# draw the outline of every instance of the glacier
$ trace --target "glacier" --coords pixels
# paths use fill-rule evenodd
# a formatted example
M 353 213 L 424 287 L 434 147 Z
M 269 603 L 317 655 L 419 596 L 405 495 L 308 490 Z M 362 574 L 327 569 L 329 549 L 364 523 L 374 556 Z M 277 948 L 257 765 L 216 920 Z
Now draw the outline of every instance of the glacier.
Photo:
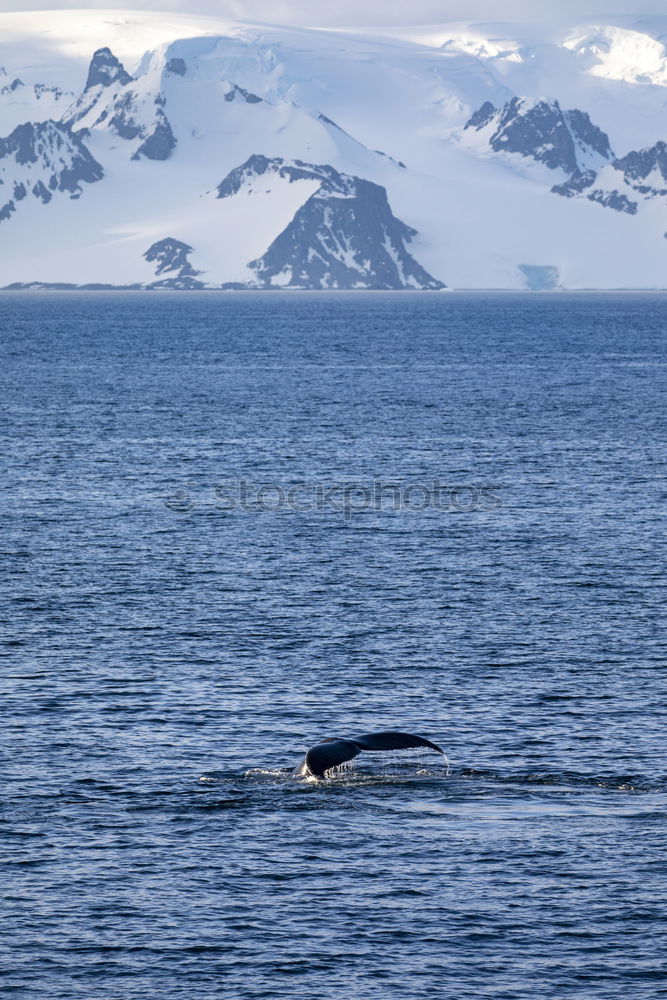
M 667 17 L 608 17 L 601 23 L 452 24 L 386 29 L 307 29 L 186 15 L 95 10 L 0 14 L 0 287 L 114 287 L 164 289 L 529 289 L 664 288 L 667 223 Z

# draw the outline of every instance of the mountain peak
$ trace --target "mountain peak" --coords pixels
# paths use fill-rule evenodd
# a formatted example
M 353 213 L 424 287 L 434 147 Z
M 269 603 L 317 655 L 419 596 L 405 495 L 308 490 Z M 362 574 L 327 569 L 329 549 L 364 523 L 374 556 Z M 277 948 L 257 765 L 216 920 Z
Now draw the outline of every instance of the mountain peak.
M 279 157 L 269 158 L 261 154 L 252 154 L 245 162 L 231 171 L 217 187 L 217 198 L 224 198 L 234 195 L 245 185 L 251 184 L 253 179 L 271 173 L 291 183 L 302 180 L 315 180 L 320 182 L 323 190 L 344 193 L 349 190 L 349 182 L 354 179 L 341 174 L 328 164 L 311 164 L 298 159 L 287 161 Z
M 390 207 L 385 188 L 371 181 L 340 172 L 329 164 L 312 164 L 299 159 L 270 158 L 255 153 L 241 165 L 230 172 L 217 188 L 217 198 L 233 198 L 243 193 L 244 202 L 250 196 L 270 196 L 270 186 L 252 183 L 257 179 L 272 176 L 290 184 L 316 181 L 316 188 L 306 187 L 304 200 L 285 229 L 276 237 L 263 255 L 249 262 L 248 266 L 255 274 L 260 287 L 285 287 L 315 289 L 396 289 L 403 288 L 442 289 L 445 285 L 428 273 L 407 250 L 405 245 L 417 232 L 394 216 Z
M 667 137 L 661 125 L 667 89 L 663 45 L 631 35 L 592 34 L 572 49 L 565 19 L 556 27 L 453 25 L 388 35 L 319 32 L 139 13 L 117 18 L 103 12 L 57 11 L 11 23 L 0 57 L 0 231 L 11 251 L 1 256 L 0 285 L 37 278 L 47 282 L 174 288 L 438 288 L 444 279 L 454 288 L 664 288 L 667 217 Z
M 29 193 L 46 205 L 56 193 L 67 193 L 71 199 L 77 199 L 82 193 L 82 182 L 89 184 L 101 180 L 104 175 L 103 167 L 93 158 L 79 136 L 73 133 L 62 123 L 49 120 L 45 122 L 26 122 L 16 127 L 8 137 L 0 139 L 0 183 L 10 182 L 12 186 L 12 197 L 0 207 L 0 220 L 8 220 L 17 209 L 17 203 L 23 201 Z
M 660 140 L 651 147 L 636 151 L 632 151 L 622 158 L 615 160 L 614 167 L 625 174 L 626 182 L 636 187 L 637 182 L 645 184 L 647 179 L 652 175 L 661 182 L 661 188 L 667 181 L 667 145 L 664 141 Z
M 469 119 L 464 129 L 490 130 L 489 145 L 494 152 L 517 153 L 543 163 L 550 169 L 562 168 L 569 174 L 574 174 L 611 161 L 613 157 L 608 136 L 592 122 L 588 114 L 577 109 L 563 110 L 557 99 L 536 98 L 532 99 L 514 96 L 500 110 L 487 100 Z
M 95 51 L 90 63 L 87 81 L 85 87 L 86 91 L 95 86 L 100 85 L 104 87 L 116 82 L 125 85 L 131 82 L 133 78 L 126 71 L 122 64 L 107 46 Z

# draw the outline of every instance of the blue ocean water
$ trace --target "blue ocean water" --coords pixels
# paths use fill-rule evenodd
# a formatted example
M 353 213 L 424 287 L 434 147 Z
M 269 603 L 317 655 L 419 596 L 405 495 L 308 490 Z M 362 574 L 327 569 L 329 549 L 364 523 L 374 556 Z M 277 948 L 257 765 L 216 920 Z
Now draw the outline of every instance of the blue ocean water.
M 0 296 L 2 428 L 5 460 L 2 515 L 2 858 L 1 993 L 24 1000 L 386 1000 L 423 1000 L 653 1000 L 665 992 L 666 875 L 664 417 L 666 297 L 658 294 L 612 294 L 6 293 Z M 322 738 L 387 728 L 417 732 L 439 742 L 448 754 L 361 754 L 350 769 L 325 782 L 294 781 L 289 774 L 306 748 Z

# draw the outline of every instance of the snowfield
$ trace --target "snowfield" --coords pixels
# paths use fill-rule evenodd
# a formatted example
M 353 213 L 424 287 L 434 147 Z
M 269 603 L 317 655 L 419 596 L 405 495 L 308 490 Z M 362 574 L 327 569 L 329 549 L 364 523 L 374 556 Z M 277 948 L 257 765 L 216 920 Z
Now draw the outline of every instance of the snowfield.
M 197 16 L 111 11 L 0 13 L 0 285 L 98 285 L 189 288 L 667 288 L 667 48 L 667 17 L 606 19 L 604 23 L 468 24 L 348 31 L 246 24 Z

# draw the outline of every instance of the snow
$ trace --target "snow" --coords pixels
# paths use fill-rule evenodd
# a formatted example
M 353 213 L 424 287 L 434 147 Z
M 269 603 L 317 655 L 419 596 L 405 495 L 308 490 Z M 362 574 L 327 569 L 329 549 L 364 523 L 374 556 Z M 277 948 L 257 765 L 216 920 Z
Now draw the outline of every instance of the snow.
M 577 31 L 564 42 L 564 46 L 578 55 L 588 65 L 588 72 L 596 76 L 628 83 L 667 87 L 667 52 L 662 42 L 643 33 L 622 28 L 608 27 L 592 27 Z
M 317 186 L 317 181 L 264 180 L 230 198 L 217 199 L 214 190 L 227 173 L 254 153 L 328 165 L 386 186 L 393 214 L 419 231 L 409 250 L 428 271 L 451 287 L 525 287 L 521 265 L 557 266 L 563 287 L 664 287 L 665 198 L 643 201 L 635 218 L 580 198 L 564 199 L 549 192 L 564 174 L 515 154 L 493 154 L 483 131 L 462 130 L 471 113 L 489 99 L 498 108 L 515 95 L 559 101 L 561 108 L 580 108 L 606 133 L 617 156 L 667 138 L 663 124 L 667 90 L 667 19 L 604 19 L 598 24 L 444 24 L 408 29 L 325 30 L 249 24 L 213 17 L 107 10 L 0 13 L 0 136 L 7 136 L 20 122 L 60 119 L 82 92 L 93 51 L 107 45 L 136 79 L 124 89 L 135 94 L 137 121 L 147 129 L 155 119 L 158 93 L 178 144 L 168 161 L 131 160 L 142 139 L 122 140 L 99 118 L 118 92 L 87 94 L 97 100 L 76 127 L 90 127 L 87 148 L 104 169 L 104 180 L 83 186 L 79 200 L 60 195 L 45 206 L 30 195 L 8 222 L 0 222 L 0 241 L 12 251 L 1 256 L 0 281 L 150 282 L 156 275 L 142 255 L 152 243 L 169 236 L 195 247 L 191 260 L 210 283 L 253 280 L 248 262 L 262 255 Z M 607 167 L 594 186 L 633 195 L 619 172 Z M 235 85 L 263 99 L 260 104 L 224 98 Z M 186 75 L 165 72 L 166 63 L 174 57 L 185 61 Z M 17 77 L 24 86 L 7 89 Z

